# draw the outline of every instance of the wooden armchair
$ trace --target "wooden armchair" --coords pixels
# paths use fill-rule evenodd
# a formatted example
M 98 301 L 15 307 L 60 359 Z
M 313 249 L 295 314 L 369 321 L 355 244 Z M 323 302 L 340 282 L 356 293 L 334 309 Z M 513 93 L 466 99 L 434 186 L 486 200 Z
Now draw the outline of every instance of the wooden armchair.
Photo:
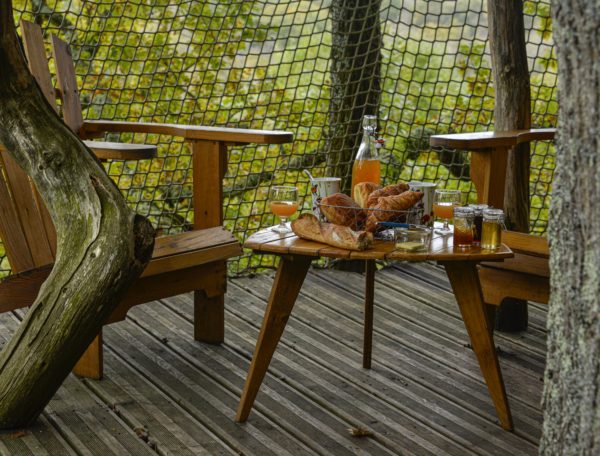
M 224 296 L 227 276 L 225 260 L 241 253 L 241 246 L 231 233 L 223 228 L 222 202 L 223 192 L 222 180 L 227 168 L 227 145 L 232 144 L 277 144 L 293 141 L 293 134 L 285 132 L 146 123 L 83 121 L 73 65 L 68 46 L 57 38 L 52 36 L 55 63 L 65 122 L 76 132 L 84 137 L 96 136 L 104 131 L 126 131 L 163 134 L 181 137 L 190 143 L 193 157 L 194 231 L 157 238 L 152 259 L 143 274 L 134 284 L 106 323 L 111 323 L 124 319 L 129 309 L 135 305 L 194 290 L 195 310 L 194 336 L 196 340 L 212 343 L 221 343 L 224 337 Z M 5 150 L 0 150 L 0 237 L 4 244 L 12 270 L 12 275 L 0 282 L 0 312 L 5 312 L 31 305 L 50 270 L 56 253 L 56 237 L 52 223 L 41 199 L 28 177 L 9 156 Z M 41 29 L 35 24 L 21 22 L 25 48 L 30 67 L 51 105 L 57 106 L 45 55 Z M 155 152 L 154 146 L 126 145 L 92 142 L 93 149 L 101 159 L 130 159 L 151 157 Z M 102 378 L 102 337 L 100 333 L 76 366 L 75 373 L 92 378 Z
M 515 252 L 515 257 L 502 263 L 482 263 L 479 270 L 479 275 L 485 303 L 494 306 L 500 305 L 503 299 L 507 297 L 547 303 L 549 298 L 549 268 L 548 264 L 549 252 L 547 239 L 541 237 L 509 231 L 504 231 L 502 240 Z M 507 160 L 507 151 L 521 143 L 539 140 L 553 140 L 555 135 L 555 129 L 532 129 L 496 133 L 492 132 L 439 135 L 430 136 L 430 145 L 435 148 L 466 150 L 471 152 L 471 178 L 477 190 L 478 202 L 489 204 L 497 208 L 503 208 Z

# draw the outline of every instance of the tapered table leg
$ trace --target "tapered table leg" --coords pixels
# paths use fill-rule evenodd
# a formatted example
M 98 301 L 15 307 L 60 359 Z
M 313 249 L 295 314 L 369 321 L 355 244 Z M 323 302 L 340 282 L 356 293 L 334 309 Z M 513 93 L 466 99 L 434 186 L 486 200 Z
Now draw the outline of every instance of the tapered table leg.
M 366 260 L 365 296 L 364 309 L 364 324 L 363 347 L 363 368 L 367 369 L 371 369 L 371 363 L 373 328 L 373 317 L 374 295 L 374 280 L 376 268 L 375 261 L 373 260 Z
M 492 332 L 488 329 L 488 320 L 486 314 L 478 275 L 475 262 L 463 261 L 439 262 L 444 265 L 457 301 L 474 351 L 476 355 L 502 427 L 508 430 L 513 430 L 513 424 L 502 376 L 493 340 Z
M 259 336 L 236 416 L 236 421 L 244 422 L 248 417 L 259 389 L 278 343 L 284 330 L 308 270 L 312 257 L 291 255 L 282 257 L 277 272 L 269 299 Z

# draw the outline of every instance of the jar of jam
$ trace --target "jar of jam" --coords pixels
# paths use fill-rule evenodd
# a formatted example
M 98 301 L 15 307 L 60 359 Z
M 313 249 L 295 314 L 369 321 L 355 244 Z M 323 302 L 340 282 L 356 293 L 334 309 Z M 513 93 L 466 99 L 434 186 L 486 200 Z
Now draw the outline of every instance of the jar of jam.
M 473 207 L 454 207 L 454 235 L 453 244 L 455 247 L 464 248 L 470 247 L 473 243 L 474 213 Z
M 488 208 L 488 204 L 472 204 L 468 206 L 474 209 L 474 218 L 473 243 L 477 245 L 481 242 L 482 229 L 483 215 L 483 211 Z
M 481 248 L 491 250 L 495 250 L 499 248 L 501 244 L 501 235 L 504 224 L 504 212 L 500 209 L 486 209 L 483 213 L 482 231 Z

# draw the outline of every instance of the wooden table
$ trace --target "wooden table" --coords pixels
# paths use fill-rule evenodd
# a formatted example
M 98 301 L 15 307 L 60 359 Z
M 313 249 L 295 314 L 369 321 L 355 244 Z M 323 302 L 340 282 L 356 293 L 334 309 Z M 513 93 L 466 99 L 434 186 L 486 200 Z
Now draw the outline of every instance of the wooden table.
M 461 312 L 469 337 L 502 427 L 512 431 L 513 425 L 504 385 L 483 300 L 477 269 L 479 261 L 501 261 L 514 256 L 511 250 L 503 244 L 497 251 L 487 251 L 474 246 L 466 249 L 453 248 L 453 236 L 434 235 L 429 250 L 416 253 L 397 251 L 393 242 L 376 240 L 372 249 L 360 252 L 341 249 L 302 239 L 293 234 L 280 235 L 267 228 L 250 237 L 244 245 L 257 253 L 277 254 L 281 257 L 241 399 L 235 421 L 244 422 L 248 416 L 307 273 L 312 260 L 319 257 L 366 260 L 365 327 L 363 354 L 363 366 L 369 369 L 371 361 L 371 340 L 372 336 L 375 260 L 427 261 L 433 260 L 444 266 Z

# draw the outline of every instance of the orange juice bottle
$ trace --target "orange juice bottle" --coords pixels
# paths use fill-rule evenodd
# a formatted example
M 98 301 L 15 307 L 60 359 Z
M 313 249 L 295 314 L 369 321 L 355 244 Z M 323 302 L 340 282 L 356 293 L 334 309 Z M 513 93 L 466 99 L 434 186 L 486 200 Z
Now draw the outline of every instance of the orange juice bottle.
M 372 115 L 365 115 L 363 119 L 363 138 L 358 150 L 352 169 L 352 180 L 351 195 L 354 195 L 354 186 L 359 183 L 364 182 L 373 182 L 380 185 L 381 175 L 381 169 L 379 160 L 377 150 L 381 145 L 382 141 L 376 139 L 377 125 L 377 117 Z

